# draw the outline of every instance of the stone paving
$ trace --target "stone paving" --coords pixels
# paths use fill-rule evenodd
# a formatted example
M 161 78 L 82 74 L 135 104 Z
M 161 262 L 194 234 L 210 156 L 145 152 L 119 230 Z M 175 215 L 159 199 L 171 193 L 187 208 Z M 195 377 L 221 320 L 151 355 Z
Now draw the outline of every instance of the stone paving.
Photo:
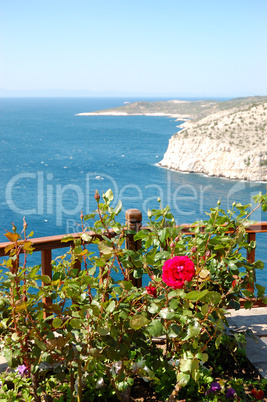
M 250 310 L 242 309 L 236 311 L 234 310 L 229 310 L 229 314 L 228 321 L 230 328 L 241 330 L 251 329 L 256 337 L 256 341 L 249 337 L 247 337 L 246 352 L 248 358 L 259 372 L 263 378 L 267 378 L 267 307 L 261 307 L 257 308 L 254 308 Z

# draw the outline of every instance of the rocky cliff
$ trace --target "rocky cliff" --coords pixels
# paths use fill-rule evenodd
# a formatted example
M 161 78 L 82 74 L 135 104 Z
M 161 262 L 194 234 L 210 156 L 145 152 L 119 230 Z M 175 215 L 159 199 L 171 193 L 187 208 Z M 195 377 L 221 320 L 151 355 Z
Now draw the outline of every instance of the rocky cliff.
M 250 105 L 240 110 L 236 108 L 231 109 L 212 114 L 195 122 L 187 122 L 183 124 L 183 129 L 177 133 L 170 139 L 168 148 L 160 165 L 164 167 L 184 172 L 204 173 L 210 176 L 224 177 L 232 179 L 243 179 L 253 181 L 267 181 L 267 102 L 263 101 L 254 105 Z

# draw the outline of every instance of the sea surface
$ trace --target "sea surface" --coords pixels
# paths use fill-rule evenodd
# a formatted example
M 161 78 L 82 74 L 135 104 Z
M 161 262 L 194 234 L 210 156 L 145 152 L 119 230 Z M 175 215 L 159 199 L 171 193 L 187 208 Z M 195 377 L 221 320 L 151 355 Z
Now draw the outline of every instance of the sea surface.
M 30 230 L 34 230 L 34 237 L 38 237 L 79 231 L 79 217 L 82 209 L 84 214 L 91 212 L 96 206 L 94 195 L 96 188 L 100 194 L 111 188 L 114 194 L 114 205 L 121 199 L 123 207 L 120 219 L 124 223 L 125 211 L 130 208 L 139 208 L 143 215 L 143 223 L 147 223 L 147 210 L 158 207 L 157 197 L 160 197 L 164 206 L 169 204 L 178 224 L 189 223 L 206 218 L 206 214 L 220 199 L 222 208 L 229 209 L 234 201 L 246 204 L 252 202 L 252 196 L 261 191 L 266 193 L 266 184 L 213 178 L 198 174 L 186 174 L 167 170 L 157 166 L 167 148 L 169 138 L 178 131 L 180 122 L 168 117 L 128 116 L 77 116 L 76 114 L 120 106 L 127 102 L 142 100 L 156 101 L 161 99 L 103 98 L 0 98 L 0 142 L 1 146 L 0 161 L 0 241 L 6 241 L 4 234 L 6 230 L 11 230 L 13 222 L 21 232 L 24 215 Z M 258 244 L 256 256 L 267 264 L 267 252 L 265 248 L 267 235 L 257 235 Z M 251 217 L 258 221 L 267 221 L 267 215 L 259 210 Z M 266 267 L 257 277 L 260 284 L 267 286 Z

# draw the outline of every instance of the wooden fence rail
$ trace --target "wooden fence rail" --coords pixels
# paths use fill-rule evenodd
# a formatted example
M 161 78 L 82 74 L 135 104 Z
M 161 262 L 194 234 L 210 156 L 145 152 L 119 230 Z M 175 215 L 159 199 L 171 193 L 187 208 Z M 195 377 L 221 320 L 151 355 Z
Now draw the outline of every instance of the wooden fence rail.
M 48 275 L 51 279 L 52 275 L 52 268 L 51 264 L 52 258 L 52 250 L 73 246 L 73 240 L 66 242 L 62 242 L 62 239 L 67 235 L 55 235 L 57 236 L 52 236 L 30 239 L 35 252 L 41 252 L 41 269 L 42 275 Z M 130 209 L 126 211 L 126 226 L 132 231 L 138 232 L 142 228 L 142 213 L 137 209 Z M 246 232 L 248 233 L 248 242 L 255 241 L 257 233 L 267 233 L 267 222 L 259 222 L 246 228 Z M 140 241 L 134 241 L 134 234 L 128 234 L 126 241 L 126 248 L 132 250 L 137 250 L 141 247 Z M 5 251 L 6 246 L 10 244 L 10 242 L 0 243 L 0 257 L 6 256 Z M 182 233 L 186 235 L 192 235 L 190 229 L 193 225 L 182 225 Z M 247 258 L 251 263 L 255 261 L 255 249 L 253 249 L 247 253 Z M 131 279 L 136 287 L 142 286 L 142 279 L 135 279 L 132 275 Z M 79 239 L 81 233 L 74 233 L 70 235 L 75 239 Z M 96 237 L 101 237 L 101 235 L 96 234 L 93 232 L 88 232 L 89 235 Z M 77 260 L 77 268 L 80 268 L 80 262 Z M 49 300 L 44 300 L 45 303 L 49 303 Z M 111 229 L 110 234 L 115 234 Z M 234 231 L 232 229 L 229 233 Z

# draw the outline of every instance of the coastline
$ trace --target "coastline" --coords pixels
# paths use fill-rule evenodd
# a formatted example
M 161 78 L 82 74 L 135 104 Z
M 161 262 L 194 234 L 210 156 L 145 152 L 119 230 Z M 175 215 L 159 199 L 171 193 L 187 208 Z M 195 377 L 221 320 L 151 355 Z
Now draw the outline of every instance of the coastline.
M 126 116 L 139 116 L 160 117 L 168 117 L 178 119 L 176 120 L 187 122 L 190 118 L 191 120 L 191 116 L 187 115 L 188 116 L 178 114 L 166 113 L 154 112 L 156 113 L 137 113 L 117 112 L 87 112 L 83 113 L 79 113 L 74 115 L 77 116 L 115 116 L 119 117 Z
M 237 179 L 239 178 L 232 178 L 222 175 L 222 174 L 217 176 L 212 174 L 208 174 L 204 172 L 192 171 L 184 171 L 173 168 L 170 168 L 164 165 L 161 165 L 160 162 L 158 162 L 154 164 L 154 166 L 164 169 L 182 174 L 193 174 L 200 175 L 206 177 L 217 179 L 223 179 L 228 181 L 241 182 L 252 183 L 250 182 L 262 184 L 267 184 L 267 180 L 250 180 L 243 178 Z

